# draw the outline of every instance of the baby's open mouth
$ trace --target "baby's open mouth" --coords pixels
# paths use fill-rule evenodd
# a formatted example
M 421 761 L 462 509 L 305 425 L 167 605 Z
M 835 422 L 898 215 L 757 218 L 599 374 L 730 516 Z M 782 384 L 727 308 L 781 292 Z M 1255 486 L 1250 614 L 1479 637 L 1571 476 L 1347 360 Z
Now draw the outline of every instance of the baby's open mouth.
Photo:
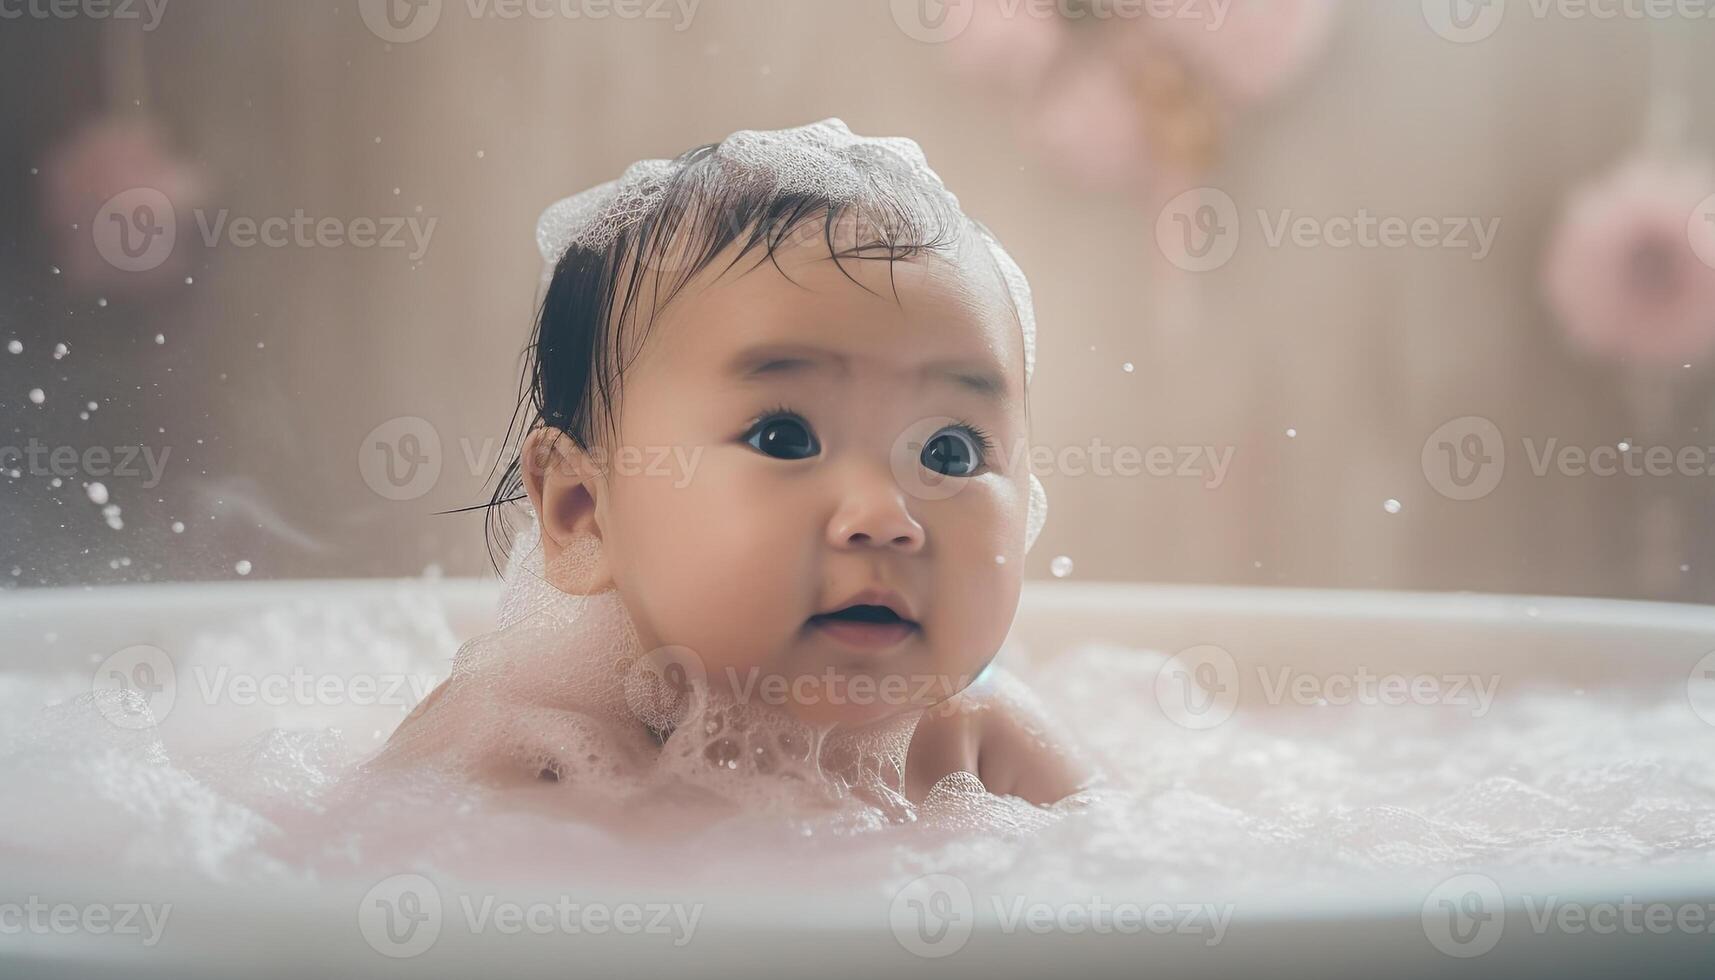
M 854 646 L 873 648 L 890 646 L 906 638 L 921 627 L 913 620 L 904 618 L 888 606 L 865 604 L 855 604 L 827 613 L 810 616 L 809 624 L 835 639 Z

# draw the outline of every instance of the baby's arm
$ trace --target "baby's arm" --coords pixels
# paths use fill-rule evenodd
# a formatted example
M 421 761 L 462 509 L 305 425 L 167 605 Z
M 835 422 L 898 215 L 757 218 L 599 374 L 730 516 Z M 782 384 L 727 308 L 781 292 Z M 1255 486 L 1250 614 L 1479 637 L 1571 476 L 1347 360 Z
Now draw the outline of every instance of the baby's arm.
M 996 667 L 983 680 L 925 713 L 909 749 L 906 771 L 906 796 L 920 803 L 939 779 L 952 772 L 963 770 L 975 774 L 991 794 L 1016 796 L 1041 806 L 1057 802 L 1088 784 L 1095 775 L 1077 752 L 1067 732 L 1050 717 L 1027 687 L 1013 676 Z

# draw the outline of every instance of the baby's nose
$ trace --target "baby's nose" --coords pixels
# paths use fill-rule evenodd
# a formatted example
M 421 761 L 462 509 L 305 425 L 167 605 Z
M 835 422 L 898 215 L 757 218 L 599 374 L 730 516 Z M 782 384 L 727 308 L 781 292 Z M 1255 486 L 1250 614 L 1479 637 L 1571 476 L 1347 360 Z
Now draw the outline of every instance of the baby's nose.
M 836 548 L 887 547 L 915 553 L 922 548 L 925 537 L 924 528 L 912 515 L 908 506 L 908 498 L 900 487 L 885 474 L 879 478 L 869 477 L 862 486 L 849 488 L 838 510 L 829 524 L 829 543 Z

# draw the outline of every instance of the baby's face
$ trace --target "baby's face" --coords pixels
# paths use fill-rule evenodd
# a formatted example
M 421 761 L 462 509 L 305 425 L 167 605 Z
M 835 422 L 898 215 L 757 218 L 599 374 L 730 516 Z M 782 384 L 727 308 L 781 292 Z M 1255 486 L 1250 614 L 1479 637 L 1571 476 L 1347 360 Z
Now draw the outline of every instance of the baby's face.
M 712 686 L 745 700 L 780 705 L 804 720 L 858 724 L 943 701 L 974 679 L 995 654 L 1011 623 L 1020 589 L 1028 494 L 1025 443 L 1023 344 L 1005 288 L 982 245 L 969 235 L 961 249 L 905 261 L 845 260 L 843 273 L 820 241 L 789 245 L 770 262 L 749 254 L 730 270 L 723 255 L 655 320 L 647 345 L 625 374 L 619 412 L 619 446 L 592 492 L 606 566 L 648 650 L 674 644 L 694 651 Z M 854 603 L 890 607 L 908 622 L 886 621 L 886 613 L 822 617 Z

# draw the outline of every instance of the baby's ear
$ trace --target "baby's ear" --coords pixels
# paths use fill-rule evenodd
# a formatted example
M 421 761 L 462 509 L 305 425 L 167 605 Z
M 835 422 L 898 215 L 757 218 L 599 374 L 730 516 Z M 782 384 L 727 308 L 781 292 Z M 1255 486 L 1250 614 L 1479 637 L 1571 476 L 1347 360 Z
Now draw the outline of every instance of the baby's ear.
M 571 594 L 588 595 L 613 587 L 605 555 L 605 549 L 597 513 L 597 497 L 602 485 L 598 468 L 588 454 L 561 430 L 540 425 L 528 434 L 521 449 L 520 466 L 523 484 L 536 513 L 541 532 L 545 575 L 553 586 Z

